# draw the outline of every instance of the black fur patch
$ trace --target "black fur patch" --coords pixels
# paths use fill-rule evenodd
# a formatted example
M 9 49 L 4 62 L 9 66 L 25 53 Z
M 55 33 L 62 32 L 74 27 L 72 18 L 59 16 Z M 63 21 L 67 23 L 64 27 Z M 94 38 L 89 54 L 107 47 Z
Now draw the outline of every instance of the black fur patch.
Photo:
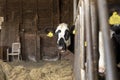
M 57 38 L 58 40 L 58 35 L 61 31 L 62 30 L 58 30 L 56 33 Z
M 67 31 L 66 29 L 65 34 L 64 36 L 66 41 L 69 39 L 70 35 L 70 33 L 68 29 Z
M 70 34 L 71 43 L 69 47 L 68 46 L 68 50 L 70 50 L 73 54 L 74 52 L 74 46 L 75 48 L 74 43 L 74 36 L 75 38 L 74 34 Z
M 59 42 L 59 46 L 62 46 L 62 49 L 65 50 L 66 50 L 66 45 L 63 38 L 60 38 Z

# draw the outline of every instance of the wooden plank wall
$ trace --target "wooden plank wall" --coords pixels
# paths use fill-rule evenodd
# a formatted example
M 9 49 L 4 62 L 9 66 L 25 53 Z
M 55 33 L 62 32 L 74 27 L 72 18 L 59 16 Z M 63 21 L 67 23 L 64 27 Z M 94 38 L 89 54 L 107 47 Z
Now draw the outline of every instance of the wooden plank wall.
M 71 26 L 73 23 L 73 0 L 60 0 L 60 5 L 61 3 L 60 8 L 60 22 L 65 22 L 70 24 Z
M 3 11 L 4 1 L 2 0 L 0 2 L 0 16 L 3 16 Z M 0 36 L 0 59 L 4 58 L 3 57 L 2 48 L 1 43 L 2 45 L 1 40 L 1 35 Z M 0 35 L 1 33 L 1 31 L 0 29 Z
M 67 23 L 72 25 L 72 17 L 73 13 L 72 10 L 73 5 L 72 4 L 72 0 L 28 0 L 30 1 L 22 0 L 0 0 L 0 16 L 3 16 L 5 20 L 3 24 L 2 29 L 0 35 L 1 41 L 0 39 L 2 49 L 0 55 L 0 59 L 2 59 L 6 60 L 6 50 L 7 48 L 11 48 L 11 45 L 13 42 L 20 41 L 22 45 L 22 52 L 23 60 L 29 60 L 29 57 L 27 56 L 34 56 L 36 60 L 39 60 L 41 57 L 41 53 L 45 52 L 49 45 L 49 49 L 50 53 L 52 53 L 52 50 L 51 52 L 50 48 L 56 48 L 55 39 L 55 37 L 51 38 L 46 37 L 46 30 L 51 30 L 53 31 L 60 22 L 67 22 Z M 48 42 L 46 39 L 50 40 L 48 44 Z M 42 41 L 43 45 L 39 43 L 42 43 L 39 41 Z M 43 48 L 43 49 L 41 48 L 42 46 Z M 30 44 L 33 43 L 32 45 Z M 42 55 L 44 55 L 43 53 Z

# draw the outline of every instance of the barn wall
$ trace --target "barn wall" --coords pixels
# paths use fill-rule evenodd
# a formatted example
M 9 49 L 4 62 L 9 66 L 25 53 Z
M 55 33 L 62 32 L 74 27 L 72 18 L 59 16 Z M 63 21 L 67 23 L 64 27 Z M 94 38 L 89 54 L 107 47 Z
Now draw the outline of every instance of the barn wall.
M 60 0 L 60 5 L 61 3 L 60 8 L 60 22 L 65 22 L 71 25 L 73 24 L 73 0 Z
M 46 37 L 46 32 L 47 30 L 54 31 L 53 29 L 55 29 L 57 25 L 61 22 L 66 22 L 71 25 L 72 25 L 72 14 L 73 16 L 72 7 L 72 0 L 28 0 L 30 1 L 22 0 L 0 0 L 0 16 L 4 16 L 5 21 L 4 21 L 0 35 L 1 35 L 1 49 L 0 58 L 6 60 L 6 50 L 7 48 L 11 48 L 11 44 L 14 42 L 19 41 L 21 42 L 22 48 L 21 48 L 23 60 L 30 60 L 29 56 L 32 57 L 34 57 L 35 60 L 38 60 L 42 58 L 41 56 L 44 55 L 52 54 L 52 51 L 53 49 L 54 54 L 56 50 L 56 46 L 55 41 L 55 37 L 52 38 Z M 48 41 L 49 39 L 49 43 Z
M 3 16 L 3 11 L 4 1 L 2 0 L 0 2 L 0 16 Z M 3 57 L 2 49 L 1 42 L 1 29 L 0 32 L 0 59 L 4 58 Z

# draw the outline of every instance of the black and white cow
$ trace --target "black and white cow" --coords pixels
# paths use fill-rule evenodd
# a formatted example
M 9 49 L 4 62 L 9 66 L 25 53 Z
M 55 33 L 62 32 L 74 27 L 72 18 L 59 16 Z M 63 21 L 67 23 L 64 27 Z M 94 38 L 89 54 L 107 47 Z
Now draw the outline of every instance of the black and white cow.
M 57 42 L 58 48 L 61 52 L 65 52 L 67 49 L 71 51 L 72 52 L 74 52 L 74 34 L 71 32 L 74 30 L 74 26 L 71 26 L 69 29 L 68 24 L 64 23 L 62 23 L 58 25 L 56 31 L 55 29 L 55 33 L 57 36 Z
M 112 36 L 113 47 L 115 54 L 116 60 L 116 64 L 119 64 L 120 62 L 120 25 L 112 25 L 111 28 L 112 32 L 113 30 L 114 32 Z
M 118 65 L 119 63 L 120 65 L 120 24 L 113 24 L 115 25 L 110 25 L 110 37 L 112 41 L 112 48 L 113 48 L 116 61 L 116 67 L 119 68 Z M 105 72 L 105 65 L 104 54 L 103 43 L 102 38 L 102 34 L 100 30 L 99 35 L 99 50 L 100 54 L 99 65 L 99 72 Z M 111 17 L 113 13 L 113 12 L 117 12 L 119 15 L 120 17 L 120 6 L 116 5 L 110 5 L 109 8 L 110 6 L 109 11 L 109 17 Z
M 110 29 L 110 35 L 111 33 L 110 37 L 112 41 L 112 48 L 113 48 L 116 61 L 116 66 L 119 70 L 119 66 L 118 66 L 120 63 L 120 25 L 111 25 L 110 27 L 111 31 Z M 102 35 L 101 30 L 99 33 L 99 50 L 100 54 L 99 65 L 99 72 L 103 73 L 104 71 L 105 73 L 105 61 L 104 57 L 105 55 L 103 46 Z

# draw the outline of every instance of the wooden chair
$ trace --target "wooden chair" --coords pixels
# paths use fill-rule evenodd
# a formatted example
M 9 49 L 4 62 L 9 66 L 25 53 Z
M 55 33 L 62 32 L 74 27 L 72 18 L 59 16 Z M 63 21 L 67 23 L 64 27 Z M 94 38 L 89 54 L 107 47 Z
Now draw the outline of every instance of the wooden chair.
M 20 57 L 21 52 L 20 49 L 21 51 L 21 46 L 19 42 L 15 42 L 17 43 L 12 43 L 12 49 L 11 53 L 9 49 L 7 49 L 7 60 L 8 62 L 11 55 L 13 60 L 14 60 L 14 56 L 17 56 L 17 59 L 20 60 L 21 55 Z

